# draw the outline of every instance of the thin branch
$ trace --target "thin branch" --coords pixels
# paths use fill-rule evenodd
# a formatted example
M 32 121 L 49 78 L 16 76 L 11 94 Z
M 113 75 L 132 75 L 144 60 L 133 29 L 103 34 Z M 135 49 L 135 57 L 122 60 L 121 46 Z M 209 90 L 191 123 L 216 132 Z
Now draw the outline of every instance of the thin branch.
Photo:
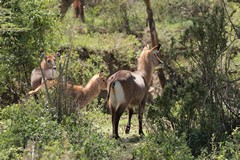
M 226 80 L 225 82 L 229 83 L 233 83 L 239 81 L 240 81 L 240 77 L 234 80 Z
M 224 100 L 223 101 L 226 107 L 235 117 L 239 118 L 239 114 L 237 114 L 232 110 L 230 105 Z
M 226 51 L 238 38 L 234 38 L 230 43 L 229 45 L 224 48 L 221 52 L 222 53 Z
M 224 1 L 225 0 L 221 0 L 224 8 L 225 10 L 230 23 L 236 34 L 238 38 L 240 38 L 240 34 L 239 34 L 237 29 L 233 22 L 232 21 L 227 9 L 226 4 Z

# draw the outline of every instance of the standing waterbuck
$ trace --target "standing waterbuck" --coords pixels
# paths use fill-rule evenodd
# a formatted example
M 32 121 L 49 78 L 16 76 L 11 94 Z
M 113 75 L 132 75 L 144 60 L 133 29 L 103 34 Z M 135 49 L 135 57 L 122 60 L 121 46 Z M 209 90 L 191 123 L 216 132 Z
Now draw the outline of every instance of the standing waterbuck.
M 155 67 L 163 63 L 157 55 L 160 45 L 158 45 L 150 49 L 145 46 L 138 60 L 138 65 L 136 71 L 132 72 L 128 70 L 120 70 L 118 71 L 108 78 L 107 85 L 107 92 L 108 90 L 107 101 L 111 112 L 112 118 L 112 133 L 113 138 L 119 138 L 118 131 L 118 126 L 120 118 L 124 111 L 128 108 L 129 116 L 128 123 L 126 127 L 125 133 L 128 134 L 130 130 L 131 122 L 133 111 L 132 105 L 138 105 L 139 134 L 144 135 L 142 128 L 143 112 L 149 88 L 151 84 L 152 79 L 152 75 Z

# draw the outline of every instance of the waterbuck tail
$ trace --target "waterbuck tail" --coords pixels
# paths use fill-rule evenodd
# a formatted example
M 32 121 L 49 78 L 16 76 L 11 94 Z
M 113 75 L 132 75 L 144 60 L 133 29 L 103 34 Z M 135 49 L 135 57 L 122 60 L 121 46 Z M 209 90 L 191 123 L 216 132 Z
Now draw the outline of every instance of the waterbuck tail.
M 110 96 L 110 93 L 111 89 L 114 89 L 115 83 L 116 82 L 111 82 L 107 93 L 107 97 L 105 103 L 108 104 Z

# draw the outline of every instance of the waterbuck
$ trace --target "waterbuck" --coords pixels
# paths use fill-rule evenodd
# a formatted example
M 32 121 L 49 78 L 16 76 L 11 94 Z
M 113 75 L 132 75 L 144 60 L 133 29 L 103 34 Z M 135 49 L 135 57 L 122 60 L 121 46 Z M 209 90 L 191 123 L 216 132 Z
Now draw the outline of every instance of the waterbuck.
M 45 80 L 51 80 L 55 78 L 56 73 L 55 56 L 51 55 L 46 56 L 45 54 L 42 61 L 40 65 L 41 66 L 41 70 L 40 67 L 34 69 L 31 74 L 31 86 L 32 90 L 34 90 L 41 85 L 44 81 L 45 78 Z M 42 73 L 41 71 L 42 68 Z M 43 80 L 43 76 L 44 78 Z
M 67 83 L 66 85 L 66 93 L 71 96 L 72 96 L 75 103 L 81 108 L 88 104 L 89 102 L 98 96 L 101 90 L 106 90 L 107 86 L 107 83 L 105 79 L 104 78 L 102 73 L 101 73 L 94 75 L 85 86 L 78 85 L 74 85 Z M 49 88 L 57 87 L 55 86 L 60 85 L 64 88 L 65 84 L 64 82 L 59 82 L 56 80 L 49 80 L 45 82 L 47 86 Z M 27 94 L 30 94 L 31 95 L 36 93 L 43 89 L 45 89 L 45 85 L 44 83 L 34 90 L 31 91 Z
M 160 45 L 158 45 L 150 49 L 145 46 L 138 60 L 137 70 L 133 72 L 126 70 L 120 70 L 115 73 L 108 78 L 107 83 L 107 89 L 108 93 L 107 98 L 108 105 L 110 109 L 112 117 L 112 134 L 113 138 L 119 138 L 118 131 L 118 126 L 120 118 L 124 111 L 128 108 L 129 116 L 128 123 L 126 127 L 125 133 L 128 134 L 130 130 L 133 111 L 132 105 L 138 105 L 139 134 L 144 135 L 142 128 L 143 112 L 149 88 L 151 84 L 152 79 L 152 75 L 155 67 L 163 62 L 159 58 L 157 55 Z

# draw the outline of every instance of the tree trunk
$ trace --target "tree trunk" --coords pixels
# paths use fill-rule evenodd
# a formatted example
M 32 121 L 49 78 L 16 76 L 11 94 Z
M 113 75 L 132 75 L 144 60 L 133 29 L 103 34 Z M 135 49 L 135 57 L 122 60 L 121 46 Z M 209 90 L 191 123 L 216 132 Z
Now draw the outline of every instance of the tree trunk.
M 128 18 L 127 9 L 127 2 L 123 2 L 120 7 L 120 10 L 122 14 L 123 19 L 123 23 L 125 24 L 123 24 L 125 29 L 127 33 L 130 33 L 130 27 Z
M 156 46 L 159 42 L 158 43 L 158 38 L 157 33 L 155 27 L 155 22 L 153 18 L 153 14 L 150 3 L 150 0 L 144 0 L 145 4 L 146 4 L 148 17 L 148 22 L 150 29 L 151 39 L 152 47 Z M 160 83 L 162 88 L 164 88 L 166 82 L 166 78 L 162 68 L 161 67 L 158 71 L 158 75 Z

